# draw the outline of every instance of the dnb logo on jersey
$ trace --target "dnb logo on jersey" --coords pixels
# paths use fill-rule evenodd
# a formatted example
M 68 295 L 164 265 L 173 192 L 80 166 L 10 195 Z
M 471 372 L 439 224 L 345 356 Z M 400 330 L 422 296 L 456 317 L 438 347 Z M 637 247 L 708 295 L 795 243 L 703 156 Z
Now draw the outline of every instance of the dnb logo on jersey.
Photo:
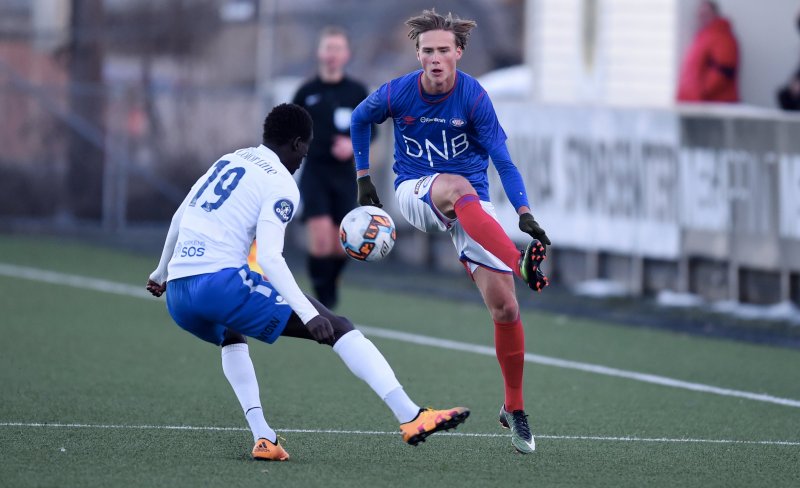
M 293 210 L 293 206 L 292 202 L 286 199 L 281 199 L 275 203 L 274 208 L 275 213 L 282 222 L 287 223 L 292 218 Z

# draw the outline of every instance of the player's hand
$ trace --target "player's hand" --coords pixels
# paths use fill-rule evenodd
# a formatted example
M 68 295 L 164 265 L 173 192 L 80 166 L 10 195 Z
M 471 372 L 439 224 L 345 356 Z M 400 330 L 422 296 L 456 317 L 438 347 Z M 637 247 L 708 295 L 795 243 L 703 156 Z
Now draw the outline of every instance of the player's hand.
M 149 278 L 147 283 L 146 288 L 153 296 L 158 297 L 162 296 L 166 289 L 166 283 L 159 283 Z
M 358 202 L 360 206 L 371 205 L 379 208 L 383 208 L 378 197 L 376 188 L 372 182 L 370 176 L 367 175 L 357 178 L 358 188 Z
M 532 237 L 539 240 L 541 242 L 546 245 L 550 245 L 551 243 L 545 232 L 536 221 L 531 213 L 526 213 L 520 214 L 519 225 L 520 230 L 528 234 Z
M 313 337 L 318 343 L 332 345 L 334 341 L 334 330 L 329 320 L 321 315 L 317 315 L 306 323 L 306 326 Z

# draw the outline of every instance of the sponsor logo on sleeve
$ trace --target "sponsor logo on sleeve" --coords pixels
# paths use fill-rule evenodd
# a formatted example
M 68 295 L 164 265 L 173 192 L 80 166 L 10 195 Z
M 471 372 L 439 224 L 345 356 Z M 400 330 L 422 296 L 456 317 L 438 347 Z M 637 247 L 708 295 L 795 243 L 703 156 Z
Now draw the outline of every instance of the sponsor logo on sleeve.
M 282 222 L 287 223 L 291 220 L 293 213 L 294 208 L 292 202 L 287 199 L 281 199 L 275 203 L 274 208 L 275 213 Z

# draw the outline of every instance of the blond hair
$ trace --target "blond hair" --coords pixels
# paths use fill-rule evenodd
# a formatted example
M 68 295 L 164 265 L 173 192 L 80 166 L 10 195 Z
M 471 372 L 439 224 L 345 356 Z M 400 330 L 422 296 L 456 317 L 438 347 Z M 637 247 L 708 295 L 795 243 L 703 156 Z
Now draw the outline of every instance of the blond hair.
M 475 21 L 461 19 L 448 11 L 447 17 L 437 13 L 433 8 L 429 10 L 425 10 L 419 15 L 408 19 L 405 24 L 411 28 L 408 34 L 409 38 L 416 41 L 416 47 L 419 48 L 419 37 L 422 33 L 435 30 L 441 30 L 452 32 L 455 36 L 456 46 L 464 50 L 470 35 L 472 29 L 478 25 Z

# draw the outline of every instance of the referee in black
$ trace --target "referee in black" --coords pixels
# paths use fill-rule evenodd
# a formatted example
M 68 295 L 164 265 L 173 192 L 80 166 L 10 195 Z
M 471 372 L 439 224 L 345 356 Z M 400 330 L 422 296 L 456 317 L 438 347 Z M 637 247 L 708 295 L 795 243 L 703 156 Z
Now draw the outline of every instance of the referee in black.
M 332 309 L 336 306 L 338 298 L 338 278 L 346 263 L 346 258 L 339 242 L 338 226 L 345 214 L 356 206 L 357 188 L 352 145 L 349 132 L 351 113 L 368 94 L 363 84 L 345 75 L 344 68 L 350 58 L 349 40 L 346 32 L 343 28 L 331 26 L 323 29 L 320 34 L 317 53 L 318 71 L 317 75 L 302 85 L 294 96 L 293 102 L 305 108 L 311 115 L 314 125 L 314 136 L 302 172 L 299 185 L 303 207 L 303 217 L 308 233 L 308 269 L 317 299 L 327 307 Z

